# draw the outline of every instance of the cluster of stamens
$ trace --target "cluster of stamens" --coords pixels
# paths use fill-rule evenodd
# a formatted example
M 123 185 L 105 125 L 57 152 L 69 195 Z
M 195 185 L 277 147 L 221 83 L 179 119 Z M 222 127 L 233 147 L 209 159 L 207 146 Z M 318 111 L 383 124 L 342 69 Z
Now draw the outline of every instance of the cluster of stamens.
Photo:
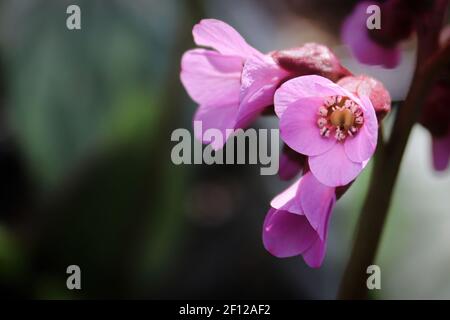
M 355 136 L 364 123 L 363 113 L 359 105 L 349 98 L 345 96 L 331 96 L 326 99 L 323 105 L 319 108 L 317 124 L 320 131 L 320 135 L 327 138 L 333 136 L 335 137 L 337 141 L 342 142 L 349 136 Z

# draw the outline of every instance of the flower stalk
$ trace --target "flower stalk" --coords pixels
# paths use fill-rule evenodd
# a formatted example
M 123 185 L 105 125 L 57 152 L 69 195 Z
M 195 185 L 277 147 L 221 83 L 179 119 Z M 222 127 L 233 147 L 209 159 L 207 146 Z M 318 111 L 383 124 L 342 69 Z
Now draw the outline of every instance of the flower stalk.
M 447 43 L 433 55 L 421 61 L 423 56 L 419 49 L 417 64 L 412 84 L 405 100 L 398 110 L 392 133 L 387 145 L 379 145 L 376 152 L 375 161 L 370 184 L 365 201 L 359 219 L 353 247 L 349 261 L 344 273 L 338 295 L 338 299 L 366 299 L 368 293 L 366 283 L 367 275 L 366 271 L 368 266 L 374 262 L 384 226 L 402 159 L 412 127 L 416 122 L 427 94 L 441 71 L 450 63 L 450 43 Z

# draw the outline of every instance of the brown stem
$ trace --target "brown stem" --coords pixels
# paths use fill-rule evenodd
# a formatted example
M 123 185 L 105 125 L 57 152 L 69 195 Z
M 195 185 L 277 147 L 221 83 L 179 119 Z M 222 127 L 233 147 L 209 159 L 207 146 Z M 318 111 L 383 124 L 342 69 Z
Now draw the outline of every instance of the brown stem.
M 439 50 L 424 63 L 418 61 L 412 85 L 404 102 L 398 111 L 391 137 L 387 145 L 378 145 L 371 181 L 358 223 L 354 244 L 349 261 L 344 273 L 338 295 L 338 299 L 362 299 L 367 298 L 366 273 L 367 267 L 374 262 L 385 222 L 396 180 L 405 148 L 412 128 L 417 118 L 429 90 L 440 71 L 450 62 L 450 43 Z

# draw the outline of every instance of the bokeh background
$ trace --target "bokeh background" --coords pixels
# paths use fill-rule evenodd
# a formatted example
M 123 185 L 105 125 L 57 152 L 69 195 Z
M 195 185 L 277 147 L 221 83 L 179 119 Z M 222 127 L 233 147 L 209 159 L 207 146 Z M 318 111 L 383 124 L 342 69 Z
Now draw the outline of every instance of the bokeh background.
M 364 72 L 383 80 L 395 101 L 403 99 L 409 84 L 414 63 L 415 40 L 405 43 L 403 63 L 393 71 L 360 65 L 350 55 L 339 39 L 340 24 L 356 1 L 260 0 L 72 0 L 1 0 L 0 8 L 0 295 L 4 297 L 45 299 L 116 298 L 228 298 L 331 299 L 335 297 L 341 276 L 350 251 L 353 232 L 370 176 L 370 166 L 338 203 L 331 222 L 328 252 L 321 269 L 309 269 L 300 258 L 277 259 L 264 250 L 261 239 L 262 223 L 271 198 L 288 185 L 276 176 L 260 176 L 258 165 L 196 165 L 174 166 L 170 160 L 171 132 L 177 128 L 190 128 L 195 106 L 179 82 L 180 57 L 184 50 L 194 47 L 191 34 L 192 26 L 202 18 L 209 17 L 224 20 L 236 28 L 254 46 L 264 52 L 297 46 L 309 40 L 329 45 L 342 58 L 343 64 L 355 73 Z M 448 171 L 438 175 L 431 168 L 430 137 L 422 127 L 416 125 L 408 145 L 377 262 L 382 271 L 382 290 L 371 294 L 378 299 L 450 298 L 450 176 Z M 82 291 L 66 289 L 66 267 L 72 264 L 80 265 L 82 272 Z M 66 27 L 66 8 L 70 3 L 81 6 L 81 31 L 69 31 Z M 278 127 L 274 118 L 266 117 L 255 123 L 255 127 Z

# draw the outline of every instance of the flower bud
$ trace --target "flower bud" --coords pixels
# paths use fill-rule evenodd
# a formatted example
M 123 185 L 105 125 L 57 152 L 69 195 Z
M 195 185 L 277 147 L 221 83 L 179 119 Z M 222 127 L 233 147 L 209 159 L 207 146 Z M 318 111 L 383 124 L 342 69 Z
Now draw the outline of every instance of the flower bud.
M 381 4 L 382 22 L 382 27 L 378 29 L 376 28 L 368 31 L 369 33 L 369 37 L 379 44 L 385 47 L 393 47 L 397 45 L 397 43 L 406 39 L 412 34 L 414 28 L 414 24 L 419 12 L 426 9 L 427 1 L 415 1 L 391 0 Z
M 419 121 L 424 127 L 428 129 L 433 137 L 443 137 L 450 133 L 450 83 L 444 80 L 441 80 L 435 84 L 425 102 L 423 110 Z
M 367 96 L 371 101 L 376 113 L 379 122 L 384 118 L 391 109 L 391 99 L 389 93 L 382 83 L 375 79 L 364 75 L 358 76 L 351 76 L 343 78 L 338 81 L 338 84 L 352 93 L 359 97 L 362 96 Z
M 293 73 L 294 77 L 305 75 L 319 75 L 327 78 L 335 82 L 343 77 L 351 75 L 349 71 L 341 65 L 338 59 L 330 49 L 326 46 L 314 43 L 307 43 L 302 46 L 297 48 L 276 51 L 272 53 L 272 56 L 279 66 L 287 71 Z

